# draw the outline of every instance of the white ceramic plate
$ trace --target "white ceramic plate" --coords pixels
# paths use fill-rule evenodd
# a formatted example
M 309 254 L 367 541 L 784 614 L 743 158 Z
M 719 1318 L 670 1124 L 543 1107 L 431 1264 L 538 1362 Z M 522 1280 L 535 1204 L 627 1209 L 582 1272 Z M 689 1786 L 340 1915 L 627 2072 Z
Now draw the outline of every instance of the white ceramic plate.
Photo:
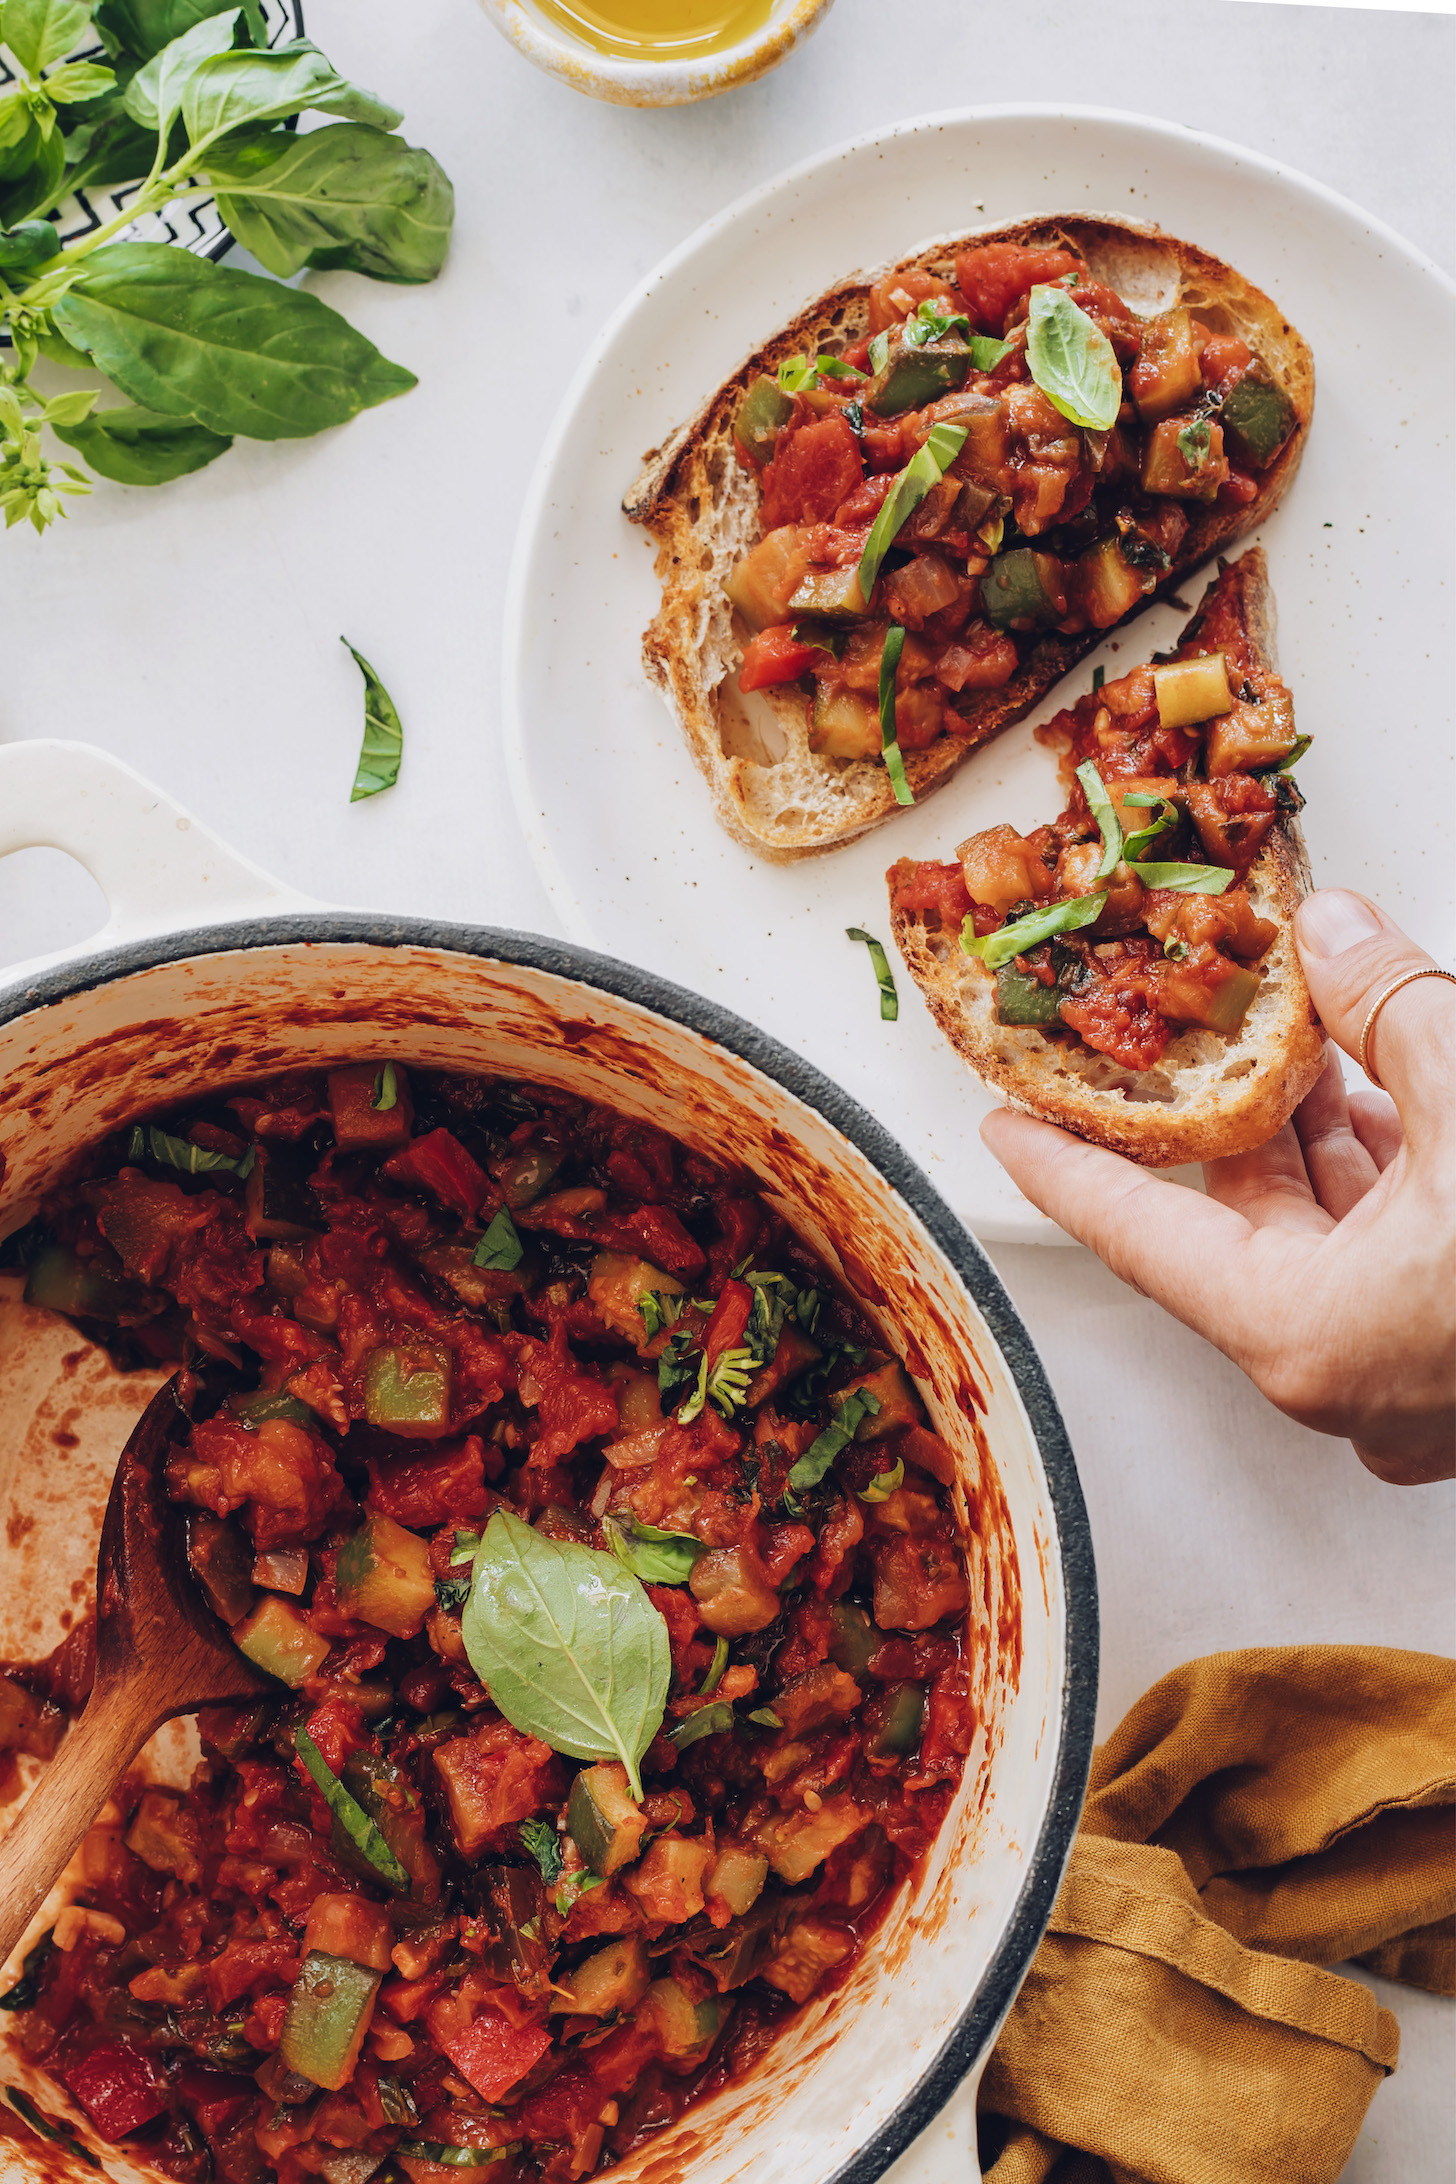
M 1366 890 L 1439 955 L 1448 952 L 1451 892 L 1451 283 L 1413 249 L 1345 200 L 1262 156 L 1172 125 L 1100 111 L 1029 107 L 947 113 L 862 138 L 799 167 L 730 207 L 675 252 L 628 299 L 591 351 L 547 443 L 524 516 L 507 609 L 503 708 L 511 784 L 532 855 L 570 937 L 671 975 L 758 1022 L 838 1080 L 900 1137 L 964 1220 L 986 1240 L 1057 1240 L 981 1147 L 976 1126 L 992 1099 L 944 1042 L 903 970 L 899 1022 L 882 1025 L 867 951 L 843 935 L 854 924 L 889 939 L 884 870 L 896 855 L 944 856 L 975 828 L 1005 819 L 1026 829 L 1059 809 L 1052 760 L 1031 730 L 1088 685 L 1092 660 L 917 810 L 832 855 L 781 868 L 757 861 L 722 834 L 676 725 L 642 677 L 638 641 L 658 602 L 651 541 L 619 513 L 641 459 L 772 331 L 849 270 L 907 255 L 927 239 L 1027 215 L 1108 210 L 1147 219 L 1224 257 L 1275 298 L 1313 346 L 1319 382 L 1310 448 L 1283 509 L 1262 529 L 1281 615 L 1281 661 L 1314 748 L 1299 770 L 1316 879 Z M 1167 641 L 1184 617 L 1165 603 L 1095 654 L 1113 675 Z

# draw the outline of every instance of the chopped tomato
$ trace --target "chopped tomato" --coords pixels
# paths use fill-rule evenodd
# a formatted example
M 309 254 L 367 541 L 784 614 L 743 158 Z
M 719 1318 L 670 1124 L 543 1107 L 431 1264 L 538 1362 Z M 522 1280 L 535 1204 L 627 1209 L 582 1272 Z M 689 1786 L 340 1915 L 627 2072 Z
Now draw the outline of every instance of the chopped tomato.
M 830 658 L 822 646 L 803 643 L 786 624 L 768 628 L 754 636 L 746 647 L 738 676 L 739 688 L 746 693 L 796 680 Z
M 893 906 L 898 911 L 939 914 L 942 926 L 959 927 L 972 908 L 961 865 L 957 862 L 944 864 L 927 861 L 895 868 Z
M 380 1172 L 390 1180 L 428 1191 L 443 1204 L 467 1218 L 473 1217 L 482 1204 L 489 1188 L 486 1176 L 458 1139 L 442 1127 L 416 1138 L 385 1162 Z
M 442 1999 L 430 2009 L 430 2035 L 485 2101 L 496 2101 L 518 2084 L 551 2045 L 551 2033 L 542 2024 L 515 2024 L 500 2010 L 483 2003 L 470 2021 L 461 2024 L 449 2001 Z
M 100 2136 L 113 2143 L 163 2114 L 167 2104 L 167 2089 L 158 2066 L 144 2052 L 118 2041 L 107 2041 L 64 2057 L 52 2066 L 56 2075 L 87 2114 Z
M 1012 308 L 1024 298 L 1032 286 L 1082 271 L 1081 261 L 1068 251 L 1001 243 L 978 246 L 959 255 L 956 261 L 957 282 L 973 325 L 980 332 L 1001 336 Z
M 767 531 L 789 523 L 826 523 L 863 478 L 864 468 L 858 441 L 846 420 L 838 414 L 787 428 L 778 441 L 773 458 L 763 473 L 762 524 Z

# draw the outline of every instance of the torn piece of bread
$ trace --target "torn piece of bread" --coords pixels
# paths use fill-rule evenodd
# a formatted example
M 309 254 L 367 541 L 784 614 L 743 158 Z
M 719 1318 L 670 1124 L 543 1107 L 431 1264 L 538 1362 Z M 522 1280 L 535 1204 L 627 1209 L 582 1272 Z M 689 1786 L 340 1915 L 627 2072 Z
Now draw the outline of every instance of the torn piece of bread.
M 888 872 L 894 939 L 938 1024 L 972 1069 L 1015 1106 L 1152 1167 L 1219 1158 L 1260 1146 L 1281 1127 L 1321 1074 L 1325 1049 L 1293 942 L 1293 914 L 1310 887 L 1297 795 L 1286 782 L 1279 788 L 1278 811 L 1241 883 L 1254 917 L 1276 928 L 1269 946 L 1249 964 L 1258 973 L 1258 990 L 1232 1037 L 1202 1026 L 1174 1024 L 1161 1054 L 1144 1068 L 1087 1044 L 1074 1030 L 999 1021 L 997 976 L 963 948 L 952 870 L 900 862 Z M 1274 607 L 1263 553 L 1255 548 L 1220 573 L 1182 637 L 1178 659 L 1215 650 L 1204 633 L 1243 643 L 1265 690 L 1275 674 Z M 944 907 L 911 907 L 908 898 L 932 894 L 924 876 L 943 873 Z M 1099 945 L 1096 926 L 1068 937 L 1085 956 Z M 1186 781 L 1208 780 L 1204 753 L 1182 769 Z M 1067 736 L 1065 713 L 1044 732 L 1049 741 Z M 1109 793 L 1118 792 L 1107 758 Z
M 1271 300 L 1211 254 L 1135 221 L 1077 214 L 988 229 L 928 246 L 898 266 L 846 279 L 771 338 L 722 385 L 696 417 L 673 434 L 625 496 L 624 511 L 656 537 L 663 603 L 643 639 L 645 672 L 679 720 L 723 824 L 749 850 L 778 862 L 833 848 L 891 817 L 899 807 L 879 753 L 840 757 L 813 747 L 812 701 L 798 682 L 741 693 L 735 679 L 751 631 L 729 602 L 727 578 L 760 538 L 761 475 L 735 452 L 734 422 L 749 383 L 796 356 L 841 355 L 869 333 L 871 287 L 893 273 L 930 275 L 953 286 L 958 253 L 1000 243 L 1073 253 L 1092 279 L 1116 291 L 1140 322 L 1183 306 L 1216 336 L 1245 339 L 1292 405 L 1295 429 L 1257 476 L 1257 494 L 1240 505 L 1189 500 L 1187 533 L 1135 612 L 1263 520 L 1279 502 L 1301 460 L 1313 407 L 1314 373 L 1310 350 Z M 998 687 L 965 690 L 944 702 L 956 728 L 904 753 L 906 775 L 917 801 L 941 785 L 977 747 L 1028 712 L 1107 632 L 1105 623 L 1068 632 L 1049 626 L 1016 637 L 1016 670 Z

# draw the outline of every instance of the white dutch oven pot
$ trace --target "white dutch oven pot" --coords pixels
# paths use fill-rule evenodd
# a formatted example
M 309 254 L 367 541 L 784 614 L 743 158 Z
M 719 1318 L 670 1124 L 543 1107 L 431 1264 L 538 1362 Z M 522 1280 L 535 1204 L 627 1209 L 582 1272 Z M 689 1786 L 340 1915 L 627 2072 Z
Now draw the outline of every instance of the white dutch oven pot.
M 1046 1925 L 1072 1838 L 1089 1765 L 1096 1691 L 1097 1608 L 1091 1544 L 1076 1472 L 1055 1401 L 1024 1329 L 986 1257 L 883 1128 L 807 1064 L 720 1007 L 613 960 L 522 934 L 323 910 L 276 886 L 116 760 L 80 744 L 30 743 L 0 748 L 0 852 L 49 843 L 79 858 L 109 897 L 111 921 L 86 952 L 0 973 L 0 1236 L 19 1226 L 80 1147 L 128 1119 L 241 1079 L 361 1057 L 538 1079 L 650 1120 L 713 1158 L 746 1163 L 780 1214 L 837 1268 L 909 1367 L 958 1465 L 957 1501 L 969 1529 L 979 1731 L 956 1803 L 915 1887 L 901 1898 L 832 2005 L 810 2004 L 759 2071 L 689 2114 L 614 2173 L 626 2184 L 870 2184 L 893 2167 L 894 2184 L 964 2184 L 975 2177 L 974 2090 L 980 2067 Z M 69 1328 L 20 1304 L 14 1277 L 0 1321 L 0 1504 L 9 1522 L 0 1551 L 0 1654 L 34 1658 L 56 1643 L 86 1597 L 109 1470 L 155 1377 L 119 1374 Z M 0 2144 L 0 2176 L 55 2178 L 58 2149 L 42 2149 L 17 2126 Z M 0 2074 L 63 2114 L 65 2097 L 0 2044 Z M 156 1740 L 155 1765 L 187 1772 L 177 1725 Z M 143 2176 L 123 2149 L 105 2149 L 112 2177 Z M 75 2184 L 97 2184 L 94 2173 L 72 2163 Z

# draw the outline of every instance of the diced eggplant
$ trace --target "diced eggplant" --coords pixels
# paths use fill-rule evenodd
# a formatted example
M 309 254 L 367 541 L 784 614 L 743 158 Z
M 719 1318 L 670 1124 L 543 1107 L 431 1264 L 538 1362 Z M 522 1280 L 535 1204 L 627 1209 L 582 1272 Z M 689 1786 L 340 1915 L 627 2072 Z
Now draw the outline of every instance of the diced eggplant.
M 860 583 L 858 565 L 853 564 L 843 568 L 813 570 L 803 578 L 789 601 L 789 610 L 795 616 L 813 616 L 835 625 L 845 625 L 863 619 L 869 611 Z
M 1237 702 L 1225 715 L 1210 722 L 1205 738 L 1205 763 L 1208 774 L 1215 778 L 1241 771 L 1251 771 L 1277 765 L 1293 751 L 1298 740 L 1292 699 L 1286 690 L 1276 690 L 1257 703 Z
M 329 1639 L 319 1636 L 296 1608 L 279 1596 L 270 1594 L 246 1617 L 234 1626 L 232 1635 L 237 1646 L 253 1664 L 284 1683 L 296 1687 L 316 1672 L 330 1649 Z
M 231 1627 L 249 1613 L 256 1596 L 252 1576 L 254 1549 L 238 1527 L 208 1511 L 192 1509 L 186 1513 L 185 1528 L 188 1561 L 215 1614 Z
M 1058 557 L 1021 546 L 995 556 L 980 583 L 985 617 L 997 627 L 1019 626 L 1034 627 L 1052 625 L 1064 619 L 1068 610 L 1064 569 Z
M 735 415 L 734 436 L 751 460 L 761 468 L 771 457 L 778 434 L 793 414 L 795 401 L 778 386 L 776 378 L 761 374 L 750 383 Z
M 517 1211 L 530 1204 L 543 1193 L 564 1163 L 564 1153 L 555 1147 L 538 1145 L 512 1155 L 492 1169 L 511 1211 Z
M 21 1751 L 46 1761 L 53 1757 L 65 1726 L 66 1717 L 60 1708 L 35 1696 L 9 1677 L 0 1675 L 0 1752 Z
M 860 1391 L 876 1397 L 879 1410 L 861 1418 L 855 1432 L 855 1441 L 867 1443 L 880 1441 L 904 1427 L 923 1424 L 923 1412 L 918 1395 L 899 1361 L 894 1359 L 881 1367 L 857 1375 L 846 1384 L 843 1395 Z
M 1176 958 L 1160 965 L 1156 994 L 1158 1009 L 1173 1022 L 1206 1028 L 1227 1037 L 1237 1033 L 1261 986 L 1259 974 L 1220 957 L 1221 974 L 1213 980 L 1203 968 L 1184 967 Z
M 1143 453 L 1141 485 L 1146 494 L 1211 501 L 1230 475 L 1221 425 L 1205 420 L 1196 422 L 1174 416 L 1157 424 L 1149 435 Z
M 635 2008 L 647 1991 L 652 1978 L 645 1945 L 640 1934 L 618 1937 L 553 1984 L 550 2013 L 604 2018 L 612 2012 L 625 2013 Z
M 606 1879 L 637 1859 L 649 1824 L 645 1814 L 629 1793 L 625 1769 L 619 1762 L 602 1762 L 582 1770 L 574 1779 L 568 1802 L 567 1827 L 589 1868 Z
M 645 1349 L 649 1340 L 641 1307 L 642 1299 L 650 1293 L 678 1297 L 686 1294 L 682 1283 L 644 1259 L 628 1254 L 603 1250 L 592 1261 L 588 1283 L 588 1298 L 609 1328 L 639 1349 Z
M 245 1185 L 246 1225 L 256 1241 L 297 1241 L 323 1232 L 324 1223 L 312 1191 L 307 1187 L 305 1163 L 294 1148 L 276 1143 L 255 1146 L 254 1163 Z
M 1130 613 L 1153 587 L 1154 579 L 1148 572 L 1132 568 L 1123 557 L 1117 536 L 1109 536 L 1079 555 L 1072 574 L 1072 596 L 1090 624 L 1097 629 L 1110 628 Z
M 669 1978 L 653 1982 L 645 1995 L 647 2011 L 656 2030 L 663 2055 L 670 2060 L 684 2060 L 706 2050 L 719 2031 L 723 2016 L 722 2004 L 711 1998 L 696 2002 L 675 1980 Z
M 861 759 L 877 756 L 882 748 L 882 731 L 877 711 L 864 697 L 843 687 L 829 688 L 817 683 L 809 739 L 811 749 L 821 754 L 844 759 Z
M 451 1393 L 451 1361 L 449 1351 L 435 1344 L 381 1346 L 370 1354 L 366 1363 L 364 1385 L 365 1415 L 369 1423 L 406 1437 L 433 1438 L 449 1430 Z
M 758 1899 L 745 1915 L 738 1916 L 721 1929 L 689 1930 L 679 1945 L 678 1953 L 711 1978 L 720 1994 L 728 1993 L 756 1977 L 770 1951 L 780 1914 L 781 1898 L 766 1902 Z
M 1128 390 L 1144 423 L 1156 424 L 1191 402 L 1201 389 L 1200 351 L 1194 336 L 1190 312 L 1179 306 L 1149 321 L 1144 328 L 1140 353 L 1128 376 Z
M 829 1658 L 838 1667 L 853 1675 L 864 1675 L 884 1638 L 864 1608 L 848 1601 L 833 1602 L 829 1610 L 832 1628 L 829 1646 Z
M 492 1862 L 479 1867 L 470 1890 L 478 1905 L 476 1924 L 490 1936 L 481 1958 L 485 1970 L 504 1985 L 513 1985 L 529 2002 L 544 2003 L 550 1994 L 551 1953 L 541 1928 L 546 1896 L 539 1873 L 533 1869 Z
M 345 1788 L 376 1825 L 390 1850 L 410 1876 L 410 1895 L 415 1903 L 435 1903 L 441 1892 L 441 1864 L 427 1839 L 427 1815 L 421 1798 L 407 1774 L 386 1757 L 367 1751 L 356 1751 L 345 1761 L 341 1777 Z M 331 1840 L 336 1855 L 367 1879 L 377 1883 L 378 1872 L 335 1823 Z
M 401 1638 L 414 1637 L 423 1627 L 426 1616 L 436 1604 L 433 1571 L 427 1542 L 385 1515 L 374 1515 L 340 1549 L 336 1569 L 336 1586 L 341 1611 Z
M 401 1065 L 393 1064 L 394 1098 L 392 1106 L 375 1106 L 374 1101 L 384 1093 L 382 1062 L 364 1062 L 345 1066 L 327 1073 L 327 1092 L 336 1144 L 341 1152 L 391 1150 L 408 1143 L 414 1118 L 407 1075 Z
M 1031 973 L 1022 973 L 1013 963 L 1002 966 L 996 973 L 996 1018 L 1001 1024 L 1042 1027 L 1060 1023 L 1061 992 L 1055 984 L 1045 985 Z
M 960 390 L 969 375 L 972 361 L 970 350 L 956 337 L 943 335 L 919 347 L 896 341 L 883 370 L 875 376 L 862 398 L 864 409 L 880 417 L 896 416 L 926 407 L 947 394 Z
M 1269 467 L 1295 429 L 1297 420 L 1293 404 L 1288 395 L 1279 387 L 1262 361 L 1256 358 L 1253 366 L 1236 381 L 1223 396 L 1219 414 L 1226 435 L 1232 439 L 1236 453 L 1260 470 Z
M 1160 722 L 1166 728 L 1194 725 L 1228 712 L 1235 701 L 1229 685 L 1225 656 L 1220 652 L 1173 661 L 1155 666 L 1152 670 Z
M 371 2019 L 382 1974 L 345 1958 L 314 1950 L 306 1955 L 287 2006 L 278 2051 L 285 2066 L 316 2085 L 337 2092 L 352 2078 Z

